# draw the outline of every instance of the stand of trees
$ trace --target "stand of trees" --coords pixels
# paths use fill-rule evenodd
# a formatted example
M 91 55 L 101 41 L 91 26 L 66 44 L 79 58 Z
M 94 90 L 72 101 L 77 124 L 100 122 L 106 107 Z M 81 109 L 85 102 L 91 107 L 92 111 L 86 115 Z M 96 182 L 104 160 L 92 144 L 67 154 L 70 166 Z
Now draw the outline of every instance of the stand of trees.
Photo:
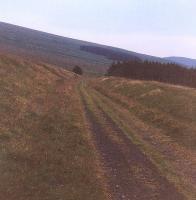
M 115 76 L 129 78 L 133 79 L 146 80 L 156 81 L 187 86 L 196 88 L 196 69 L 188 69 L 172 63 L 164 64 L 155 62 L 151 62 L 145 61 L 146 62 L 138 61 L 130 61 L 126 62 L 119 62 L 115 64 L 112 64 L 107 73 L 108 76 Z
M 84 74 L 83 73 L 82 69 L 78 66 L 75 66 L 72 71 L 77 74 L 80 75 Z

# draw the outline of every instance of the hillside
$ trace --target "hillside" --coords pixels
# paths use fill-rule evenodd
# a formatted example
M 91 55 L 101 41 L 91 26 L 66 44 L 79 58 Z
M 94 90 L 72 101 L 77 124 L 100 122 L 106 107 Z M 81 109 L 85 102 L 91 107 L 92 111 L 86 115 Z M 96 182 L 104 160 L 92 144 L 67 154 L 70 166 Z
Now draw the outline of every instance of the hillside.
M 0 180 L 0 199 L 9 200 L 41 200 L 45 199 L 50 200 L 58 199 L 81 200 L 85 199 L 90 200 L 105 199 L 104 190 L 99 179 L 98 165 L 93 148 L 86 129 L 79 96 L 76 89 L 76 85 L 79 80 L 77 76 L 67 71 L 47 65 L 39 65 L 16 59 L 1 55 L 0 58 L 0 147 L 0 167 L 1 171 Z
M 196 196 L 196 181 L 195 176 L 196 162 L 195 158 L 196 130 L 196 90 L 184 87 L 165 84 L 149 81 L 137 81 L 114 77 L 90 78 L 80 77 L 66 70 L 47 64 L 37 64 L 17 57 L 0 55 L 0 143 L 1 147 L 0 164 L 1 173 L 0 178 L 0 199 L 13 200 L 17 199 L 24 200 L 52 200 L 56 199 L 83 200 L 119 200 L 123 199 L 142 200 L 194 200 Z
M 167 59 L 169 61 L 182 65 L 186 67 L 192 68 L 196 68 L 196 59 L 192 59 L 183 57 L 168 57 L 164 58 Z
M 96 44 L 73 39 L 58 36 L 46 33 L 25 28 L 13 25 L 0 22 L 0 52 L 12 54 L 25 58 L 30 58 L 33 62 L 37 61 L 37 62 L 41 61 L 49 64 L 56 65 L 63 67 L 67 69 L 72 69 L 76 65 L 80 65 L 86 72 L 93 73 L 105 73 L 108 68 L 114 60 L 131 60 L 136 58 L 142 60 L 149 60 L 153 61 L 166 62 L 164 59 L 128 51 L 121 49 Z

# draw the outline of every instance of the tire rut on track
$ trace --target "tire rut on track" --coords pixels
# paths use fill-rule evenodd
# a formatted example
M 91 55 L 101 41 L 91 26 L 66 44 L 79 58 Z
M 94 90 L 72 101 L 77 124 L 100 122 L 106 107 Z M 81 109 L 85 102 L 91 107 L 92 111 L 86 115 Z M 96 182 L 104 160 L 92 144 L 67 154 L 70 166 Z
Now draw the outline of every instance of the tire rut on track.
M 104 121 L 101 124 L 97 119 L 96 115 L 89 107 L 85 99 L 84 94 L 82 100 L 83 98 L 84 107 L 86 118 L 92 133 L 94 142 L 102 161 L 108 186 L 111 193 L 112 199 L 117 200 L 181 200 L 185 198 L 180 194 L 172 184 L 167 181 L 167 179 L 160 175 L 159 171 L 157 169 L 152 163 L 140 150 L 137 146 L 133 144 L 116 124 L 112 120 L 100 107 L 96 106 L 99 111 L 101 119 Z M 106 127 L 109 127 L 113 134 L 118 138 L 120 142 L 116 142 L 112 140 L 111 133 L 108 132 Z

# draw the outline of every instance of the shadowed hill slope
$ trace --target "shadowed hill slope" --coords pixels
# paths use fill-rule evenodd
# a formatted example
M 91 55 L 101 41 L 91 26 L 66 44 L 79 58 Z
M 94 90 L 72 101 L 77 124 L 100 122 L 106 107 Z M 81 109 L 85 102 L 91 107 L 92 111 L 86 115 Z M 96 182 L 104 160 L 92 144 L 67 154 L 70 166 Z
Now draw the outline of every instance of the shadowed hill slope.
M 155 57 L 137 53 L 128 51 L 122 49 L 110 47 L 78 40 L 63 37 L 29 29 L 21 27 L 0 22 L 0 51 L 24 57 L 31 58 L 34 62 L 40 61 L 70 69 L 77 65 L 83 68 L 84 71 L 92 73 L 105 73 L 108 68 L 114 60 L 131 60 L 136 58 L 142 60 L 156 61 L 163 62 L 168 62 L 163 59 Z

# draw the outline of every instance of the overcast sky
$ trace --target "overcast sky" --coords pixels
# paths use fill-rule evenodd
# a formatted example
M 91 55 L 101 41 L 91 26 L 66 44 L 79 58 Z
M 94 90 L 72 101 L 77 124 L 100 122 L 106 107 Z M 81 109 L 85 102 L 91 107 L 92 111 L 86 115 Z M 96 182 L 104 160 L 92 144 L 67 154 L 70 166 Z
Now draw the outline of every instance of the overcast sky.
M 2 0 L 0 3 L 0 21 L 7 22 L 61 35 L 68 37 L 80 39 L 119 47 L 138 52 L 159 56 L 183 56 L 196 58 L 196 0 Z

